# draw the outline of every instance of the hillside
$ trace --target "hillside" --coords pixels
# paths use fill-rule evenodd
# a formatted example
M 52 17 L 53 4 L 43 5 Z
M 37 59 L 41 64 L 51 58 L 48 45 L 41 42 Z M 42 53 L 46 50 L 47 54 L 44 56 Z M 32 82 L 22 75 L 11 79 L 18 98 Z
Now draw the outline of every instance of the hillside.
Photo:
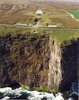
M 25 3 L 21 4 L 15 3 L 7 3 L 5 2 L 4 4 L 0 4 L 0 23 L 3 24 L 14 24 L 18 23 L 29 24 L 34 24 L 34 19 L 38 17 L 35 14 L 35 13 L 39 8 L 42 9 L 43 13 L 44 11 L 44 14 L 40 20 L 40 22 L 39 20 L 40 24 L 46 26 L 48 24 L 57 25 L 62 28 L 77 28 L 78 30 L 79 26 L 79 22 L 72 18 L 65 10 L 67 10 L 74 9 L 78 9 L 79 6 L 74 4 L 73 6 L 70 4 L 57 3 L 53 2 L 55 3 L 46 2 L 42 3 L 43 2 L 30 2 L 32 1 Z M 64 11 L 63 8 L 65 9 Z
M 33 0 L 0 0 L 0 2 L 1 4 L 6 3 L 10 4 L 8 3 L 13 4 L 11 3 L 20 4 L 24 3 L 22 4 L 30 2 Z

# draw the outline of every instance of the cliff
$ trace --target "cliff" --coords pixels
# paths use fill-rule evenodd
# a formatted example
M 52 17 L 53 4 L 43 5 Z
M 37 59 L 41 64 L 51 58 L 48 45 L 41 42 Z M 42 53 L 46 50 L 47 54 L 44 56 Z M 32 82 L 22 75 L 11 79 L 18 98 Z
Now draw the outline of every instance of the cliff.
M 60 90 L 63 92 L 64 91 L 69 90 L 72 84 L 72 82 L 74 82 L 78 83 L 78 75 L 79 61 L 79 39 L 75 40 L 74 39 L 70 41 L 65 41 L 64 43 L 66 44 L 70 42 L 72 42 L 66 46 L 63 46 L 62 44 L 61 49 L 61 56 L 62 54 L 61 61 L 61 65 L 62 79 L 60 86 Z
M 48 87 L 51 88 L 54 86 L 55 87 L 59 87 L 59 85 L 61 81 L 62 78 L 61 73 L 61 62 L 60 64 L 61 60 L 61 52 L 60 47 L 56 41 L 54 39 L 53 42 L 51 36 L 49 42 L 50 50 L 50 54 L 49 67 L 48 80 Z
M 71 82 L 76 81 L 77 81 L 78 76 L 77 71 L 78 73 L 78 52 L 79 40 L 76 40 L 69 45 L 64 47 L 64 46 L 59 45 L 56 40 L 52 39 L 50 35 L 46 34 L 20 34 L 12 35 L 8 34 L 8 35 L 0 37 L 0 87 L 4 87 L 7 86 L 14 87 L 12 88 L 18 87 L 23 84 L 24 85 L 28 85 L 31 87 L 41 86 L 51 88 L 56 87 L 60 87 L 61 92 L 62 91 L 67 90 L 63 87 L 68 86 L 66 87 L 70 86 Z
M 48 68 L 49 60 L 49 36 L 41 35 L 19 35 L 19 34 L 15 36 L 9 36 L 1 37 L 0 40 L 0 56 L 1 54 L 0 59 L 1 64 L 0 68 L 1 70 L 0 74 L 1 73 L 0 77 L 1 81 L 0 79 L 1 86 L 3 86 L 7 84 L 8 85 L 14 84 L 15 83 L 28 85 L 32 87 L 32 86 L 47 85 L 48 78 L 47 75 L 49 67 Z

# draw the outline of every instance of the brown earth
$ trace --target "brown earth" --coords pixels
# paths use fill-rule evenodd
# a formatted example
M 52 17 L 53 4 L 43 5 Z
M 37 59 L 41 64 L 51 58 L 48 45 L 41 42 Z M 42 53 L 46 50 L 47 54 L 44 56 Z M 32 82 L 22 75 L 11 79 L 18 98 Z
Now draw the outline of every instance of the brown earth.
M 38 8 L 41 8 L 46 15 L 47 16 L 46 18 L 50 17 L 51 23 L 51 24 L 55 24 L 60 25 L 65 28 L 79 28 L 79 22 L 72 18 L 71 17 L 71 16 L 67 14 L 64 10 L 77 9 L 79 9 L 79 5 L 77 4 L 69 4 L 59 3 L 51 2 L 53 3 L 48 2 L 50 3 L 45 2 L 43 3 L 41 2 L 37 3 L 39 2 L 35 2 L 29 1 L 31 2 L 23 3 L 24 4 L 18 3 L 7 3 L 9 2 L 1 3 L 0 6 L 0 23 L 3 24 L 11 24 L 22 23 L 31 24 L 29 23 L 33 24 L 35 17 L 35 13 Z M 33 14 L 28 14 L 31 12 Z

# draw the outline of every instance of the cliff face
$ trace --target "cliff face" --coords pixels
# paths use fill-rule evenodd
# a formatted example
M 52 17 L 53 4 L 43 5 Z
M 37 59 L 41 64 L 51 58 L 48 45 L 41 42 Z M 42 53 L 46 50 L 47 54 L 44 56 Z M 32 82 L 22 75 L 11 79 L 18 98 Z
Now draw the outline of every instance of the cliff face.
M 62 78 L 60 86 L 60 89 L 62 92 L 70 89 L 72 82 L 77 82 L 78 84 L 78 75 L 79 61 L 79 39 L 75 40 L 71 40 L 71 44 L 67 46 L 64 47 L 64 45 L 61 49 L 62 51 L 61 56 L 62 54 L 61 62 L 61 66 Z M 67 42 L 69 42 L 68 40 Z
M 53 42 L 50 36 L 49 47 L 50 45 L 50 54 L 49 67 L 48 80 L 48 87 L 50 88 L 55 87 L 59 87 L 59 85 L 61 81 L 62 76 L 61 75 L 61 62 L 60 64 L 61 60 L 61 52 L 60 47 L 57 43 L 57 42 L 53 40 Z
M 63 90 L 64 92 L 66 86 L 69 87 L 73 81 L 77 81 L 78 77 L 78 48 L 79 44 L 78 43 L 79 41 L 73 41 L 71 45 L 67 46 L 61 48 L 57 43 L 56 41 L 52 39 L 49 35 L 43 35 L 45 34 L 40 35 L 36 34 L 28 34 L 24 35 L 22 34 L 12 35 L 14 36 L 9 35 L 0 37 L 0 87 L 9 86 L 13 87 L 13 88 L 17 86 L 17 87 L 23 84 L 25 85 L 29 85 L 31 87 L 37 86 L 41 86 L 50 88 L 55 87 L 60 87 L 61 92 Z
M 21 35 L 17 35 L 15 36 L 11 36 L 1 37 L 0 40 L 0 56 L 1 54 L 0 59 L 0 72 L 1 70 L 0 75 L 1 73 L 0 78 L 0 85 L 2 86 L 16 84 L 14 83 L 29 85 L 30 87 L 35 86 L 47 86 L 48 78 L 49 62 L 49 57 L 50 53 L 49 48 L 49 37 L 48 35 L 44 36 L 46 35 L 29 35 L 25 36 Z

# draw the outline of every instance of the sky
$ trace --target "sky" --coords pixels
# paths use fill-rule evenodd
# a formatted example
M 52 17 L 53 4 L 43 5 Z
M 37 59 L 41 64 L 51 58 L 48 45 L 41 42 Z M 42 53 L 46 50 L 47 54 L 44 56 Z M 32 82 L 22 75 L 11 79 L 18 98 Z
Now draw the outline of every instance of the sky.
M 71 2 L 79 2 L 79 0 L 40 0 L 41 1 L 60 1 Z M 38 1 L 39 1 L 39 0 L 38 0 Z
M 29 1 L 27 2 L 32 1 L 57 1 L 55 2 L 59 1 L 72 2 L 78 2 L 79 4 L 79 0 L 0 0 L 0 3 L 3 3 L 6 2 L 4 3 L 9 2 L 13 3 L 11 2 L 19 3 L 23 3 Z
M 62 1 L 73 2 L 79 2 L 79 0 L 61 0 Z M 60 1 L 60 0 L 56 0 L 59 1 Z

